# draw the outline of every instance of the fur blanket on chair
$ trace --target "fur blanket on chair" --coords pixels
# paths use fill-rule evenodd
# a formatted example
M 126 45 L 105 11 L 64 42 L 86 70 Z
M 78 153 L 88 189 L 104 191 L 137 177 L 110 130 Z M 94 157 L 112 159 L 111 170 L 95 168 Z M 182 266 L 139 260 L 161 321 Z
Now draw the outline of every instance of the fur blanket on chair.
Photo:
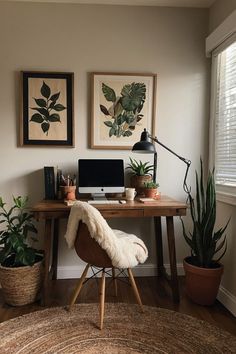
M 78 201 L 72 206 L 68 221 L 65 237 L 69 248 L 73 248 L 77 233 L 78 226 L 80 221 L 86 224 L 91 235 L 107 253 L 111 260 L 114 267 L 121 268 L 131 268 L 146 261 L 148 254 L 147 248 L 142 240 L 134 235 L 123 232 L 119 230 L 115 230 L 111 229 L 106 221 L 98 210 L 88 203 Z

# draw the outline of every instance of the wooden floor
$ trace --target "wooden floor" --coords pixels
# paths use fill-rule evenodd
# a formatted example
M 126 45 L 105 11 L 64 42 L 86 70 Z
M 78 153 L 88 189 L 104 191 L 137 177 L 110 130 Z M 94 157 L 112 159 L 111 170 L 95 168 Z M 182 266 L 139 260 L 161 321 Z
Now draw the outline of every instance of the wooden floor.
M 184 292 L 184 279 L 180 277 L 180 285 L 181 299 L 179 304 L 175 304 L 172 302 L 170 290 L 164 280 L 153 277 L 138 277 L 136 281 L 144 305 L 166 308 L 196 317 L 196 318 L 204 320 L 227 331 L 236 336 L 236 318 L 217 301 L 213 307 L 205 307 L 194 304 L 187 298 Z M 52 285 L 49 290 L 51 297 L 49 304 L 49 306 L 63 306 L 68 304 L 71 293 L 77 281 L 68 279 L 66 280 L 57 280 L 52 282 Z M 109 278 L 106 283 L 106 302 L 118 302 L 135 303 L 134 295 L 130 286 L 123 282 L 119 281 L 118 284 L 118 297 L 114 297 L 114 289 Z M 20 307 L 12 307 L 5 304 L 0 289 L 0 320 L 1 322 L 30 312 L 43 309 L 39 303 Z M 84 286 L 77 302 L 87 303 L 96 302 L 98 301 L 98 292 L 96 280 L 93 279 L 87 282 Z

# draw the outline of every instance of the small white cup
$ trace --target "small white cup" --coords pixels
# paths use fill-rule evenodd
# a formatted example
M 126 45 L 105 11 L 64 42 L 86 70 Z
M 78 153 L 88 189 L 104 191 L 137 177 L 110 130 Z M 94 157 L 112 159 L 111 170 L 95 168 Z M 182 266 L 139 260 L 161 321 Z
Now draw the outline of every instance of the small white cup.
M 126 200 L 130 200 L 130 201 L 134 200 L 135 197 L 137 193 L 135 190 L 135 188 L 126 188 L 125 190 L 126 196 Z

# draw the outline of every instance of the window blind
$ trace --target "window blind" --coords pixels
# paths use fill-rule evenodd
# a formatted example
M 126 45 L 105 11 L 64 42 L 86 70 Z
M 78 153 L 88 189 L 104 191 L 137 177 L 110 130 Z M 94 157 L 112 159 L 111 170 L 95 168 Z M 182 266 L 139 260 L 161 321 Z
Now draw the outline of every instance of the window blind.
M 217 55 L 217 70 L 216 93 L 215 120 L 215 179 L 217 184 L 223 185 L 236 186 L 236 41 L 235 41 Z

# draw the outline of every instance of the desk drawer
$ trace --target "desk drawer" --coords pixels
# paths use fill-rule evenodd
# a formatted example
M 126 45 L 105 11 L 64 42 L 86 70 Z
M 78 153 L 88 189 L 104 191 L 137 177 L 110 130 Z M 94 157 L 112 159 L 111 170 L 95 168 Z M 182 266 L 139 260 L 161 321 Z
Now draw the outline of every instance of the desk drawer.
M 100 211 L 104 218 L 119 218 L 126 217 L 124 218 L 131 217 L 144 217 L 143 210 L 138 210 L 140 209 L 134 210 L 126 209 L 120 210 L 116 210 L 112 209 L 114 210 L 104 210 Z

